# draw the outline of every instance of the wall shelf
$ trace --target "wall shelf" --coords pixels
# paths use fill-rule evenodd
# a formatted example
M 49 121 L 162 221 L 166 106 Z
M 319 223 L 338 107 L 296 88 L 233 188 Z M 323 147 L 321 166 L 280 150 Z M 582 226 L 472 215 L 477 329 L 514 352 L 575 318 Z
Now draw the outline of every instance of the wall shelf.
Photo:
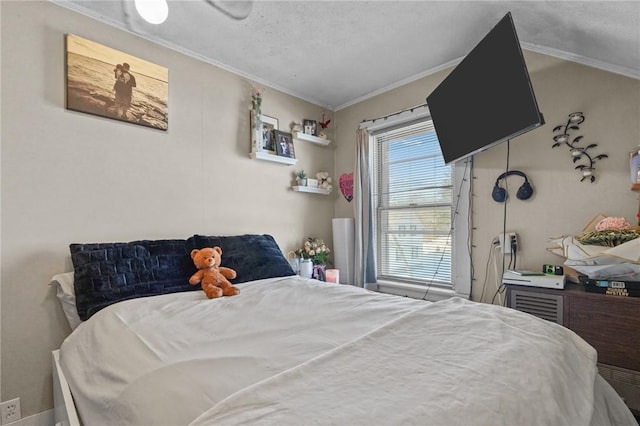
M 314 136 L 312 135 L 306 134 L 302 132 L 294 132 L 293 136 L 295 140 L 296 139 L 303 141 L 310 142 L 319 145 L 324 146 L 328 146 L 331 142 L 331 140 Z
M 250 152 L 250 158 L 260 160 L 273 162 L 282 164 L 291 165 L 289 166 L 297 164 L 297 159 L 271 154 L 267 152 L 262 151 Z
M 304 186 L 294 186 L 293 185 L 292 190 L 298 192 L 302 192 L 318 194 L 324 195 L 328 195 L 332 192 L 330 190 L 316 187 Z

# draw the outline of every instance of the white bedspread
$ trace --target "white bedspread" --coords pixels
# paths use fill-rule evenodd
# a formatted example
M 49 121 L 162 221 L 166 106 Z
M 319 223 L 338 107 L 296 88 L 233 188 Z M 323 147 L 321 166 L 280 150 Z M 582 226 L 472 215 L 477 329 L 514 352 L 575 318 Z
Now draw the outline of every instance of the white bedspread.
M 295 277 L 242 283 L 239 297 L 206 300 L 200 291 L 132 300 L 104 309 L 79 327 L 63 342 L 60 359 L 84 425 L 128 424 L 139 425 L 271 424 L 276 425 L 326 424 L 373 425 L 424 424 L 435 425 L 564 425 L 589 425 L 593 414 L 596 351 L 566 328 L 508 309 L 456 299 L 431 303 L 367 292 L 347 286 L 327 284 Z

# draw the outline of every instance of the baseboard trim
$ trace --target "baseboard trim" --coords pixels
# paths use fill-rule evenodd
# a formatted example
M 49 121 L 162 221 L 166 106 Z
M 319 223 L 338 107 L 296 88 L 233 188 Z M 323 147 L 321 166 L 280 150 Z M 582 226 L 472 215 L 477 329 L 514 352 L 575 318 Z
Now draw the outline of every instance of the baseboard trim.
M 54 410 L 50 409 L 21 419 L 21 420 L 7 424 L 6 426 L 50 426 L 54 425 Z

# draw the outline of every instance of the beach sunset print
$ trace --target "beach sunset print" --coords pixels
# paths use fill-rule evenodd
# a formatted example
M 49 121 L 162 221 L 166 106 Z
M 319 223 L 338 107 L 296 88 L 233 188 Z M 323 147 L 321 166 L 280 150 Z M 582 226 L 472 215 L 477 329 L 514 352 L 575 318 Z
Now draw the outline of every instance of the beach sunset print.
M 158 65 L 80 37 L 68 34 L 66 38 L 66 74 L 67 78 L 66 103 L 67 109 L 115 119 L 163 130 L 168 130 L 168 69 Z

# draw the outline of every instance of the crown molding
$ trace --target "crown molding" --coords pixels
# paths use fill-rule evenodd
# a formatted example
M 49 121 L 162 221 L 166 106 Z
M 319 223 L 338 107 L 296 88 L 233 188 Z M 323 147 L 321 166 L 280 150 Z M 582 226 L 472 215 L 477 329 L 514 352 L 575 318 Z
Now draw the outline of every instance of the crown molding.
M 636 79 L 640 79 L 640 70 L 634 69 L 605 62 L 553 48 L 523 42 L 521 45 L 523 49 L 592 67 L 598 69 Z M 454 60 L 402 80 L 352 100 L 339 106 L 335 107 L 334 111 L 338 111 L 404 85 L 431 75 L 460 63 L 465 58 L 458 58 Z
M 554 57 L 588 66 L 594 68 L 617 74 L 636 79 L 640 79 L 640 70 L 609 63 L 580 55 L 544 46 L 523 42 L 521 44 L 524 49 Z
M 65 0 L 48 0 L 52 3 L 65 8 L 161 46 L 178 52 L 200 61 L 214 66 L 244 78 L 329 110 L 335 112 L 346 108 L 436 73 L 459 64 L 465 57 L 460 57 L 401 80 L 351 100 L 338 106 L 328 105 L 316 99 L 298 93 L 255 75 L 244 72 L 231 66 L 196 53 L 175 44 L 161 40 L 153 36 L 135 32 L 128 28 L 122 23 L 86 9 L 75 3 Z M 525 42 L 521 42 L 522 48 L 528 50 L 613 73 L 640 80 L 640 70 L 605 62 L 557 49 Z
M 204 56 L 169 42 L 161 40 L 154 36 L 136 32 L 129 28 L 121 22 L 109 18 L 82 7 L 79 5 L 66 0 L 48 0 L 52 3 L 115 28 L 163 47 L 180 53 L 197 60 L 214 66 L 264 86 L 284 93 L 324 108 L 333 111 L 333 108 L 316 99 L 297 93 L 286 88 L 257 76 L 239 70 L 229 65 Z
M 464 58 L 462 57 L 445 63 L 438 66 L 422 72 L 401 80 L 397 82 L 379 89 L 335 107 L 334 111 L 338 111 L 376 96 L 389 91 L 426 77 L 459 64 Z

